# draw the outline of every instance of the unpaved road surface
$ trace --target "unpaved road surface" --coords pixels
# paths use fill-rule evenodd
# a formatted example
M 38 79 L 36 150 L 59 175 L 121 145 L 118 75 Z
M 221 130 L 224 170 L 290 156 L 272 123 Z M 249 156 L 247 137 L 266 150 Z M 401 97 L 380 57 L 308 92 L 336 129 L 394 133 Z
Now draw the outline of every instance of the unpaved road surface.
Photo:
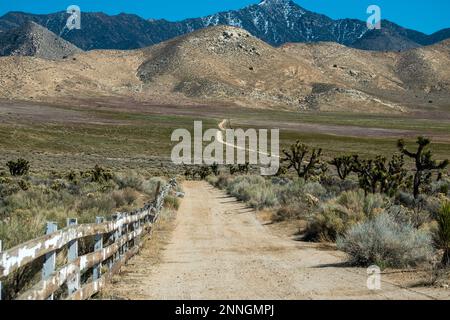
M 299 242 L 273 235 L 269 228 L 258 221 L 254 211 L 204 182 L 185 182 L 183 187 L 186 193 L 178 212 L 174 229 L 158 263 L 154 264 L 149 261 L 152 257 L 149 246 L 145 246 L 141 253 L 130 262 L 109 292 L 114 298 L 135 299 L 315 299 L 427 299 L 439 296 L 443 292 L 428 288 L 403 288 L 383 278 L 381 291 L 371 291 L 366 288 L 367 276 L 365 269 L 345 267 L 343 253 L 329 249 L 321 249 L 315 244 Z

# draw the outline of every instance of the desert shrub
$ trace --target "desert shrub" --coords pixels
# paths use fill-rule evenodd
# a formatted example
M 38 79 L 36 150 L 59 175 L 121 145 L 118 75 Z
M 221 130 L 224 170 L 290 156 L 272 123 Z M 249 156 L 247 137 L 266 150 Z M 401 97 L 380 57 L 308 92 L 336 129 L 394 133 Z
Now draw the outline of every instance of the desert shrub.
M 130 188 L 125 188 L 122 192 L 124 200 L 127 205 L 130 205 L 134 203 L 138 197 L 138 193 L 134 190 Z
M 450 265 L 450 202 L 445 202 L 442 206 L 437 218 L 438 226 L 438 231 L 436 237 L 436 242 L 439 248 L 443 250 L 442 264 L 446 266 Z
M 278 204 L 276 193 L 270 181 L 266 181 L 263 177 L 255 175 L 246 175 L 244 176 L 239 176 L 235 178 L 230 181 L 227 187 L 227 192 L 231 195 L 235 197 L 239 200 L 246 202 L 253 207 L 257 209 L 272 207 Z
M 93 182 L 106 182 L 112 179 L 113 179 L 113 175 L 111 171 L 102 167 L 98 165 L 97 165 L 90 171 L 90 175 Z
M 248 204 L 254 208 L 259 210 L 265 208 L 270 208 L 276 206 L 278 203 L 276 195 L 273 189 L 268 185 L 264 185 L 262 186 L 258 186 L 251 189 L 250 194 L 250 198 Z
M 301 217 L 307 212 L 308 206 L 306 206 L 302 210 L 301 206 L 297 205 L 284 205 L 279 208 L 273 213 L 272 217 L 272 221 L 275 222 L 280 222 L 288 220 L 296 219 Z
M 0 222 L 0 239 L 2 239 L 3 249 L 9 249 L 19 244 L 43 235 L 45 226 L 45 220 L 42 215 L 38 214 L 33 215 L 21 214 L 16 214 Z M 2 298 L 8 300 L 13 299 L 17 296 L 17 292 L 25 286 L 28 285 L 35 275 L 42 267 L 42 258 L 38 258 L 35 262 L 22 267 L 17 270 L 12 274 L 2 280 Z
M 7 166 L 12 176 L 21 176 L 26 174 L 29 172 L 30 166 L 28 161 L 24 159 L 21 158 L 16 161 L 12 161 L 7 162 L 6 166 Z
M 29 189 L 31 186 L 29 182 L 23 179 L 22 179 L 17 182 L 19 187 L 23 190 L 25 191 Z
M 398 223 L 388 213 L 382 213 L 376 217 L 367 221 L 358 224 L 354 226 L 343 235 L 338 237 L 337 242 L 338 248 L 349 254 L 353 263 L 365 266 L 375 264 L 381 267 L 402 267 L 415 266 L 424 262 L 430 261 L 433 255 L 432 240 L 430 234 L 415 228 L 411 224 Z
M 128 187 L 137 190 L 142 191 L 142 187 L 144 180 L 140 175 L 133 171 L 132 171 L 125 174 L 118 174 L 113 177 L 113 179 L 120 189 L 124 189 Z
M 376 214 L 382 211 L 382 208 L 384 208 L 386 203 L 386 199 L 383 195 L 379 194 L 367 194 L 366 196 L 362 190 L 352 191 L 344 192 L 336 198 L 336 202 L 349 210 L 353 212 L 358 212 L 363 214 L 367 217 L 371 217 Z
M 134 190 L 130 188 L 126 188 L 122 190 L 117 190 L 113 192 L 112 192 L 111 196 L 115 204 L 115 207 L 118 208 L 122 207 L 126 205 L 130 205 L 134 203 L 138 197 L 138 193 Z
M 180 205 L 180 199 L 173 195 L 167 195 L 165 199 L 164 200 L 164 206 L 169 209 L 176 210 L 178 210 Z
M 387 214 L 389 214 L 397 223 L 404 224 L 409 224 L 415 227 L 415 228 L 419 228 L 426 223 L 430 221 L 430 216 L 428 212 L 423 210 L 416 210 L 405 207 L 401 205 L 393 205 L 386 209 Z
M 143 181 L 141 184 L 141 191 L 149 195 L 155 195 L 158 184 L 159 183 L 161 188 L 165 186 L 167 183 L 164 179 L 157 177 L 153 177 L 148 180 Z
M 321 205 L 318 211 L 310 218 L 304 236 L 305 240 L 314 241 L 334 241 L 339 235 L 343 235 L 347 230 L 356 224 L 364 221 L 369 218 L 374 216 L 381 212 L 385 205 L 384 196 L 377 194 L 369 194 L 365 195 L 363 190 L 351 191 L 345 192 L 336 198 L 332 199 Z
M 60 179 L 57 179 L 53 181 L 50 188 L 53 190 L 57 191 L 61 191 L 61 190 L 66 188 L 66 185 L 64 181 Z
M 325 197 L 327 193 L 327 190 L 318 182 L 307 182 L 309 183 L 305 183 L 303 187 L 303 192 L 307 194 L 309 194 L 318 198 L 321 199 Z
M 22 243 L 29 240 L 44 235 L 45 218 L 41 214 L 32 215 L 22 214 L 21 214 L 16 214 L 1 221 L 0 222 L 0 238 L 3 244 L 3 249 L 7 249 L 13 247 L 18 244 Z
M 123 207 L 126 203 L 126 201 L 122 190 L 117 190 L 119 191 L 114 191 L 111 195 L 111 196 L 115 203 L 115 207 L 118 208 Z
M 71 170 L 65 174 L 65 178 L 69 181 L 71 182 L 75 182 L 77 177 L 77 173 L 73 170 Z
M 214 186 L 216 186 L 217 183 L 219 179 L 219 177 L 214 175 L 215 176 L 208 176 L 206 179 L 207 182 Z
M 81 215 L 87 212 L 93 213 L 94 215 L 105 216 L 110 215 L 115 207 L 116 203 L 110 196 L 106 195 L 99 195 L 95 196 L 90 196 L 83 198 L 80 202 L 77 207 L 77 212 Z
M 442 180 L 434 182 L 432 182 L 429 186 L 429 192 L 434 195 L 436 195 L 440 193 L 446 195 L 448 194 L 449 190 L 449 182 Z
M 218 178 L 217 183 L 216 181 L 215 186 L 219 188 L 220 189 L 225 189 L 228 185 L 232 179 L 227 175 L 220 175 Z
M 417 202 L 416 201 L 414 198 L 413 194 L 406 192 L 401 191 L 397 194 L 396 199 L 399 203 L 411 208 L 415 206 Z

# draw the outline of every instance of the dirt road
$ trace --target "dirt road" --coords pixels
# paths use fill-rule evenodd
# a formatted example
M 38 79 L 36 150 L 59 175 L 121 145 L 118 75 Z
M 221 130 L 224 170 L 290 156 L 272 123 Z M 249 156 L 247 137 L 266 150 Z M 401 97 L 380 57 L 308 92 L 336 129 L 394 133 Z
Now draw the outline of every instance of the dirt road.
M 115 298 L 136 299 L 359 299 L 425 299 L 432 298 L 430 289 L 420 288 L 404 289 L 383 279 L 381 291 L 368 291 L 366 284 L 367 279 L 366 270 L 346 267 L 343 263 L 343 254 L 337 251 L 321 249 L 315 244 L 299 242 L 277 236 L 258 221 L 254 211 L 204 182 L 185 182 L 184 187 L 186 193 L 179 210 L 171 237 L 163 252 L 159 263 L 151 265 L 152 254 L 149 246 L 145 247 L 139 256 L 132 260 L 114 285 L 111 293 Z

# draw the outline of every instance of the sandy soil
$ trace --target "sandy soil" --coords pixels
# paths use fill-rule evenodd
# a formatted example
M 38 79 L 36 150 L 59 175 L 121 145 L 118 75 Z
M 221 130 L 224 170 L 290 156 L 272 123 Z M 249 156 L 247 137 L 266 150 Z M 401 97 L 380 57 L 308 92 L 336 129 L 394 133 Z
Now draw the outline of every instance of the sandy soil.
M 108 294 L 116 298 L 131 299 L 380 299 L 428 299 L 449 297 L 448 292 L 431 288 L 404 288 L 383 277 L 381 291 L 369 291 L 366 286 L 367 277 L 365 269 L 351 268 L 345 265 L 345 257 L 341 252 L 330 249 L 324 249 L 315 244 L 298 242 L 278 236 L 271 232 L 268 226 L 260 223 L 254 211 L 204 182 L 187 182 L 183 185 L 187 195 L 182 203 L 175 221 L 174 230 L 159 260 L 154 263 L 154 248 L 150 245 L 145 246 L 141 254 L 131 260 Z

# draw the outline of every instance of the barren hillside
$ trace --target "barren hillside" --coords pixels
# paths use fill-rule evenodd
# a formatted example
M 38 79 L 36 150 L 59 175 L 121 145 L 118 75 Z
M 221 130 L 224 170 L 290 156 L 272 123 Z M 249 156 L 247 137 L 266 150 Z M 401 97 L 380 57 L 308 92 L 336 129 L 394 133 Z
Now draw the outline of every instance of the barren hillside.
M 219 26 L 197 31 L 148 48 L 131 51 L 120 51 L 108 50 L 84 52 L 55 61 L 32 57 L 0 57 L 0 98 L 31 100 L 49 100 L 74 97 L 121 96 L 138 100 L 162 103 L 228 105 L 232 104 L 250 107 L 300 109 L 305 110 L 374 112 L 397 113 L 447 104 L 450 96 L 449 43 L 445 42 L 400 53 L 372 52 L 354 49 L 332 43 L 302 44 L 291 44 L 275 48 L 252 36 L 246 31 L 235 27 Z
M 71 43 L 63 39 L 47 29 L 33 22 L 29 21 L 20 27 L 15 29 L 10 30 L 0 34 L 0 56 L 32 56 L 49 59 L 60 59 L 83 51 Z

